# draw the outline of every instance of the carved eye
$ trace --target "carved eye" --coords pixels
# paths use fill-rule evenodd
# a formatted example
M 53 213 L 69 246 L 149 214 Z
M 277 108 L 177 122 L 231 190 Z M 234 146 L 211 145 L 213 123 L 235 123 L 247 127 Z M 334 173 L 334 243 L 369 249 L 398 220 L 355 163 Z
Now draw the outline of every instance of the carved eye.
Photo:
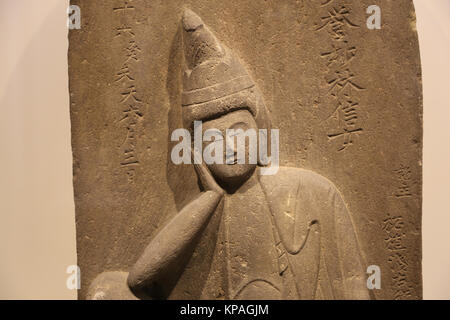
M 223 138 L 223 134 L 221 130 L 217 129 L 212 129 L 208 130 L 208 131 L 210 135 L 215 137 L 216 141 L 222 141 L 224 137 Z
M 204 133 L 205 141 L 206 142 L 209 144 L 214 143 L 222 143 L 222 142 L 224 139 L 223 133 L 220 130 L 216 129 L 209 129 Z

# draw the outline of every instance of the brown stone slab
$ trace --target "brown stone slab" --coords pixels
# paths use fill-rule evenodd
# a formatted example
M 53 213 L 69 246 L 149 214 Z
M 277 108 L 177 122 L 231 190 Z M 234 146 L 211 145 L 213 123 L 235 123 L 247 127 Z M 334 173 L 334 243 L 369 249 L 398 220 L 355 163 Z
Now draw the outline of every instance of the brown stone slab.
M 422 158 L 422 91 L 420 58 L 413 3 L 409 0 L 380 0 L 381 29 L 369 29 L 367 22 L 376 11 L 367 11 L 374 1 L 338 0 L 305 1 L 205 0 L 186 1 L 104 0 L 72 0 L 81 9 L 81 29 L 70 30 L 69 64 L 78 262 L 81 269 L 81 288 L 78 298 L 113 299 L 146 298 L 181 299 L 422 299 L 421 258 Z M 264 165 L 212 165 L 174 164 L 170 155 L 178 142 L 171 142 L 171 133 L 180 128 L 192 129 L 192 122 L 203 120 L 203 129 L 225 129 L 238 126 L 259 129 L 279 129 L 279 171 L 273 175 L 263 175 Z M 381 289 L 367 289 L 368 266 L 380 267 Z

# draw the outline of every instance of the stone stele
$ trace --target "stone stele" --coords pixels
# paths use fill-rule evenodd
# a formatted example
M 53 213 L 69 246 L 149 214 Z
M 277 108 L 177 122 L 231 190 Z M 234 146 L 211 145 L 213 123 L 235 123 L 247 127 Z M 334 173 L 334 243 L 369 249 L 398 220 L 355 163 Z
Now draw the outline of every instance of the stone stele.
M 379 0 L 376 5 L 366 0 L 266 0 L 162 0 L 80 0 L 71 2 L 81 10 L 81 29 L 70 29 L 69 68 L 78 261 L 81 272 L 81 299 L 421 299 L 422 111 L 421 69 L 414 8 L 411 0 Z M 202 138 L 195 121 L 202 121 L 201 130 L 225 133 L 228 128 L 266 130 L 270 139 L 279 135 L 279 143 L 271 146 L 272 161 L 236 163 L 236 158 L 226 164 L 198 162 L 209 141 L 182 149 L 183 163 L 177 165 L 172 155 L 183 139 L 171 139 L 176 130 Z M 267 175 L 274 165 L 278 145 L 279 169 Z

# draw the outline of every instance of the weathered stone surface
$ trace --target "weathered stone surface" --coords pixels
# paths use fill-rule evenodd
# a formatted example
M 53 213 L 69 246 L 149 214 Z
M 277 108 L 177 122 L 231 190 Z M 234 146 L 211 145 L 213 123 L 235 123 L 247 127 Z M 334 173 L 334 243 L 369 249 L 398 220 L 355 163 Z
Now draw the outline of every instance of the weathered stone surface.
M 422 295 L 421 262 L 422 109 L 421 72 L 413 5 L 411 0 L 378 1 L 382 18 L 381 29 L 370 30 L 366 25 L 370 1 L 257 1 L 253 0 L 133 1 L 70 1 L 82 9 L 82 29 L 70 31 L 69 63 L 78 257 L 82 278 L 81 299 L 321 299 L 420 299 Z M 222 132 L 229 128 L 279 129 L 280 167 L 275 175 L 263 175 L 264 164 L 197 165 L 190 164 L 174 165 L 170 154 L 177 142 L 171 142 L 172 132 L 180 127 L 192 130 L 193 121 L 203 120 L 203 131 L 216 128 Z M 369 290 L 366 285 L 368 267 L 374 265 L 381 269 L 381 290 Z

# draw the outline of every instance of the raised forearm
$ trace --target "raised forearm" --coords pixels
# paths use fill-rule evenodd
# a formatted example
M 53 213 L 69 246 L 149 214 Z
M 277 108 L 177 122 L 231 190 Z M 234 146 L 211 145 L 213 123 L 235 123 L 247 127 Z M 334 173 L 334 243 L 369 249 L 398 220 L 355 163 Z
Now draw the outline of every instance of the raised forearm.
M 220 202 L 222 195 L 213 191 L 207 191 L 198 198 L 189 204 L 179 213 L 161 230 L 147 247 L 143 254 L 131 270 L 128 279 L 128 284 L 132 290 L 140 291 L 145 288 L 151 288 L 153 286 L 164 289 L 165 284 L 162 278 L 169 272 L 176 269 L 182 258 L 192 252 L 187 252 L 192 248 L 192 244 L 194 240 L 204 228 Z

